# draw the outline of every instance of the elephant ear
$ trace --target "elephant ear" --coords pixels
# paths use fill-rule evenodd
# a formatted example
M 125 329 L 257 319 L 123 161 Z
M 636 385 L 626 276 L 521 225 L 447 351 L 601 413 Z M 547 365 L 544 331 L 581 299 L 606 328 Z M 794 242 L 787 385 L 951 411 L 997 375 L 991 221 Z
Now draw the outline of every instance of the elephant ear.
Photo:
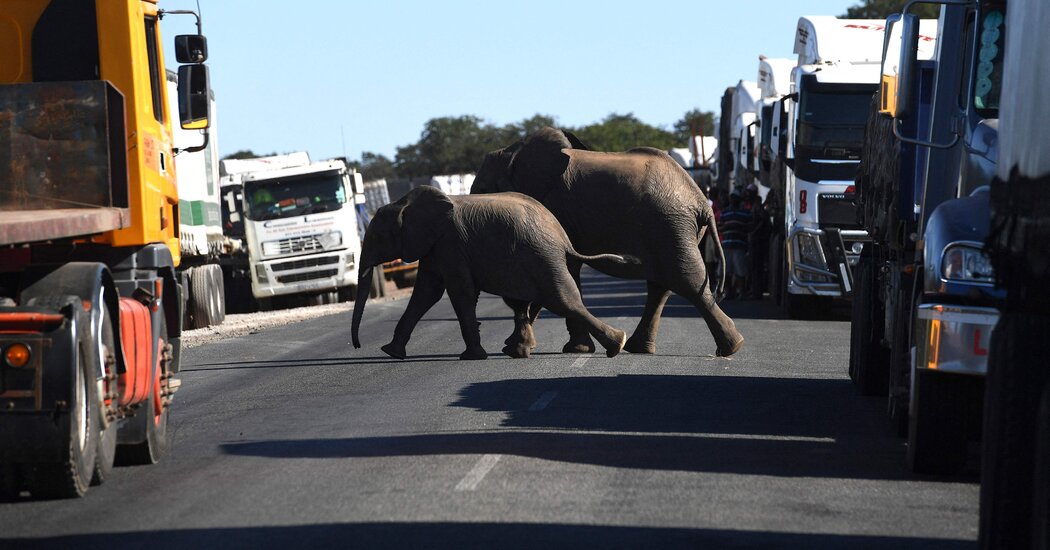
M 398 221 L 402 232 L 402 259 L 406 262 L 415 262 L 429 253 L 442 235 L 448 230 L 451 224 L 451 214 L 454 206 L 450 199 L 441 191 L 433 187 L 425 186 L 411 190 L 405 197 L 406 205 L 400 212 Z
M 562 130 L 562 132 L 565 136 L 571 145 L 573 149 L 581 150 L 585 150 L 592 151 L 593 149 L 582 141 L 581 139 L 571 132 L 566 130 Z
M 568 167 L 570 158 L 562 149 L 572 149 L 572 144 L 560 130 L 548 127 L 527 136 L 519 149 L 513 156 L 509 169 L 511 176 L 521 191 L 536 198 L 542 197 L 554 186 L 563 184 L 562 176 Z

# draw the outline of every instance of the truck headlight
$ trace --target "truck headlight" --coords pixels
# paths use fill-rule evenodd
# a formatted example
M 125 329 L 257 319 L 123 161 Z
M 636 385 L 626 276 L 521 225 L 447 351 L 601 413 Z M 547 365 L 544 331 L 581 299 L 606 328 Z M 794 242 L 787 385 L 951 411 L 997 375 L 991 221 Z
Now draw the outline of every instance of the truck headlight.
M 994 271 L 989 257 L 976 247 L 965 245 L 951 245 L 944 250 L 941 263 L 943 279 L 948 280 L 973 283 L 994 283 Z
M 826 261 L 819 241 L 817 236 L 809 233 L 800 233 L 796 235 L 797 249 L 799 253 L 799 260 L 804 264 L 822 269 L 826 269 Z
M 317 240 L 324 250 L 337 247 L 342 244 L 342 239 L 341 232 L 337 231 L 331 231 L 333 232 L 324 233 L 317 236 Z

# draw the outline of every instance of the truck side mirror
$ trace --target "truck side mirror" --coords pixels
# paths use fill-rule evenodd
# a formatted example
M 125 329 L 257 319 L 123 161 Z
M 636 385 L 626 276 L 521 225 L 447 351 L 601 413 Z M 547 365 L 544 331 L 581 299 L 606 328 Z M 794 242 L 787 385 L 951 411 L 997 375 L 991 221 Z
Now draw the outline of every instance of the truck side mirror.
M 202 35 L 197 34 L 195 35 L 179 35 L 175 37 L 175 51 L 177 62 L 185 64 L 192 63 L 197 64 L 205 62 L 208 56 L 207 41 L 206 37 Z
M 210 93 L 209 74 L 207 65 L 199 64 L 181 65 L 178 70 L 178 101 L 181 127 L 185 129 L 207 129 L 210 125 Z
M 175 39 L 175 60 L 181 63 L 203 63 L 208 60 L 208 39 L 203 35 L 178 35 Z
M 899 120 L 907 120 L 911 115 L 911 105 L 914 92 L 914 87 L 916 76 L 919 29 L 919 19 L 917 15 L 911 14 L 904 14 L 901 19 L 902 30 L 898 80 L 895 105 L 896 109 L 895 118 Z

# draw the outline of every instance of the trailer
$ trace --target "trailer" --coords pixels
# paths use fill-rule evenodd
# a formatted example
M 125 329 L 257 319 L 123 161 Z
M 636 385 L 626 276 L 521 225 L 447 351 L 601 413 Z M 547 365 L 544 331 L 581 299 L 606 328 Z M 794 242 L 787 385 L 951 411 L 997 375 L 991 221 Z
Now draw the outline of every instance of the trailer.
M 179 381 L 182 289 L 175 272 L 180 262 L 178 191 L 172 160 L 178 152 L 170 139 L 173 118 L 184 128 L 207 129 L 209 121 L 207 49 L 198 18 L 198 34 L 175 37 L 179 77 L 179 113 L 169 111 L 159 21 L 165 14 L 155 2 L 135 0 L 87 2 L 29 0 L 0 4 L 0 19 L 10 32 L 0 58 L 0 244 L 0 498 L 17 498 L 26 490 L 35 498 L 77 497 L 109 477 L 118 454 L 123 463 L 145 464 L 157 462 L 168 448 L 167 418 Z
M 182 151 L 174 157 L 179 196 L 180 263 L 177 270 L 185 301 L 184 329 L 197 329 L 221 324 L 226 316 L 225 295 L 220 259 L 240 247 L 240 243 L 224 236 L 219 199 L 219 163 L 215 98 L 213 90 L 209 95 L 211 117 L 208 140 L 203 149 L 188 151 L 202 142 L 201 130 L 173 127 L 174 148 Z M 177 73 L 169 70 L 167 76 L 169 112 L 177 112 Z
M 1050 52 L 1050 6 L 1041 0 L 1010 0 L 999 7 L 1006 8 L 1004 56 L 1002 70 L 996 176 L 991 186 L 991 229 L 987 242 L 998 285 L 1006 291 L 989 348 L 982 444 L 979 545 L 983 549 L 1014 548 L 1050 548 L 1050 356 L 1050 290 L 1046 285 L 1050 278 L 1050 150 L 1050 109 L 1045 94 L 1050 87 L 1050 71 L 1032 54 Z M 993 70 L 990 90 L 996 89 Z M 977 82 L 974 90 L 988 87 Z

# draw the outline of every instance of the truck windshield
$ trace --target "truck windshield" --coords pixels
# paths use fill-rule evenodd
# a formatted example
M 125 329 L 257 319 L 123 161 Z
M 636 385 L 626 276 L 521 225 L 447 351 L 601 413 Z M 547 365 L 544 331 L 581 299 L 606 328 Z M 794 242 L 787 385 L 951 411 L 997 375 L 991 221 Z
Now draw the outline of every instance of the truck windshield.
M 258 221 L 299 216 L 309 214 L 339 210 L 346 201 L 342 177 L 334 172 L 327 174 L 314 174 L 285 178 L 280 178 L 246 183 L 245 192 L 246 215 L 250 219 Z
M 838 92 L 810 91 L 800 94 L 799 115 L 797 131 L 796 148 L 806 148 L 811 157 L 833 159 L 856 158 L 862 146 L 864 137 L 864 129 L 874 88 L 869 92 Z

